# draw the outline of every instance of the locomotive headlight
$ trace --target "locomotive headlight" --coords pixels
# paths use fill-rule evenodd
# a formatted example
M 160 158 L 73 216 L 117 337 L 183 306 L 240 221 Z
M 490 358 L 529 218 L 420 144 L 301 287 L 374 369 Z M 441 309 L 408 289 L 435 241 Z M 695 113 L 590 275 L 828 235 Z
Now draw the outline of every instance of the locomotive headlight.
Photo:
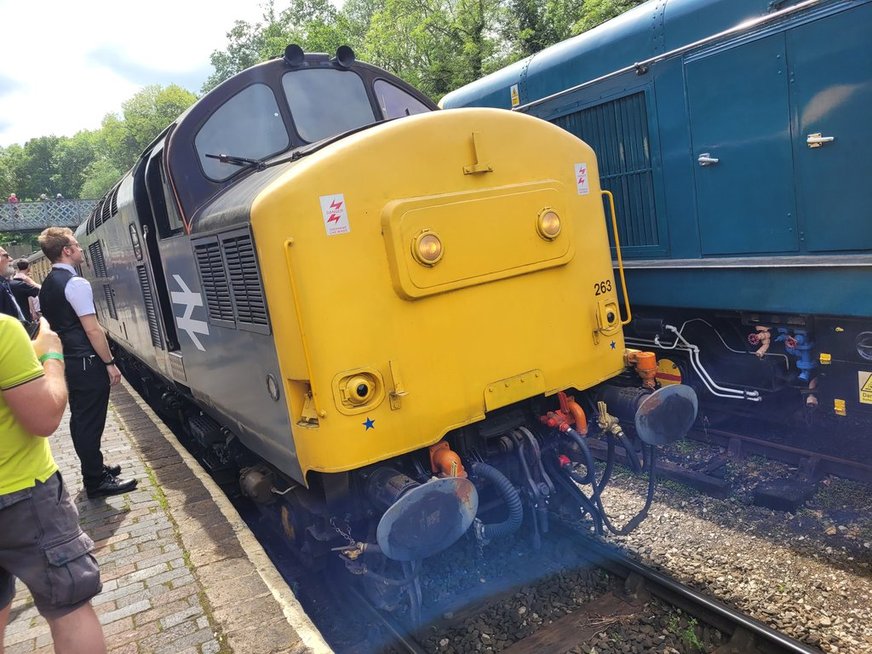
M 360 405 L 366 403 L 372 396 L 375 389 L 375 380 L 368 375 L 358 375 L 348 379 L 345 388 L 345 393 L 348 402 L 353 405 Z
M 427 266 L 434 266 L 443 257 L 443 245 L 441 239 L 434 233 L 428 230 L 424 230 L 416 236 L 413 242 L 412 251 L 413 257 L 421 264 Z
M 545 209 L 539 215 L 537 222 L 537 231 L 542 238 L 549 241 L 556 239 L 561 230 L 561 221 L 559 216 L 553 209 Z

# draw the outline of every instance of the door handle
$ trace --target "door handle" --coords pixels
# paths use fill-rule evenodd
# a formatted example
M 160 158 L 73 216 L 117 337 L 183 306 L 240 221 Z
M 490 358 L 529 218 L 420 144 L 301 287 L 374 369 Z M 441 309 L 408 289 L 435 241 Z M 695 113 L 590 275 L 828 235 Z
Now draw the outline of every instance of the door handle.
M 714 165 L 719 163 L 719 159 L 710 156 L 710 153 L 701 153 L 698 158 L 698 162 L 700 166 L 707 166 Z
M 827 143 L 833 142 L 835 137 L 831 136 L 824 136 L 820 133 L 815 133 L 807 135 L 806 142 L 809 148 L 818 148 Z

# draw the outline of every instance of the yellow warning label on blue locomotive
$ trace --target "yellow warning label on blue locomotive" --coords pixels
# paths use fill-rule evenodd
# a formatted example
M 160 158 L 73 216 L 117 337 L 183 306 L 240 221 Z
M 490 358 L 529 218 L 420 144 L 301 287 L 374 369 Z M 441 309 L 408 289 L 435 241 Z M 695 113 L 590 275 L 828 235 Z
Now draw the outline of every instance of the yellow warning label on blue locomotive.
M 872 404 L 872 372 L 862 371 L 858 371 L 859 399 L 860 403 Z

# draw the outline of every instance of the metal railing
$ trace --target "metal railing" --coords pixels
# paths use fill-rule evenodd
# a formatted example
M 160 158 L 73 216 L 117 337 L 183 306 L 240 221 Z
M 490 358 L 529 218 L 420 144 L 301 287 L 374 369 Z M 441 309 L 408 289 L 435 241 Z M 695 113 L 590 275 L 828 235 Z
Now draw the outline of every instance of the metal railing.
M 91 199 L 83 200 L 51 200 L 32 202 L 6 203 L 0 206 L 0 231 L 25 231 L 41 229 L 52 226 L 61 226 L 74 228 L 87 219 L 97 202 Z

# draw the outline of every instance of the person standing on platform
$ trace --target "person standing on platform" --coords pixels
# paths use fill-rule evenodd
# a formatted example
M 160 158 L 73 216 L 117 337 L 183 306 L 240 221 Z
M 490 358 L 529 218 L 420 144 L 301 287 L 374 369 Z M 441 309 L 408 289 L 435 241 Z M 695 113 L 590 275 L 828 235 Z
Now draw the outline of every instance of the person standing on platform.
M 39 317 L 39 310 L 38 297 L 40 286 L 28 276 L 29 263 L 26 259 L 22 258 L 15 261 L 13 265 L 15 273 L 10 281 L 10 289 L 19 307 L 25 315 L 28 320 L 37 321 Z
M 42 313 L 59 335 L 63 344 L 66 358 L 66 377 L 71 415 L 70 429 L 75 450 L 80 460 L 84 486 L 89 498 L 120 494 L 135 489 L 138 482 L 134 479 L 124 480 L 119 478 L 120 466 L 105 466 L 101 448 L 101 439 L 107 416 L 110 387 L 120 381 L 121 375 L 112 356 L 105 333 L 97 321 L 92 289 L 88 281 L 77 275 L 74 266 L 84 263 L 84 252 L 69 228 L 50 227 L 44 230 L 38 238 L 42 251 L 53 265 L 40 290 L 39 300 Z
M 12 292 L 9 279 L 14 273 L 14 268 L 11 262 L 11 257 L 3 247 L 0 247 L 0 313 L 8 315 L 19 320 L 23 323 L 27 323 L 28 321 Z
M 89 600 L 101 591 L 99 568 L 92 554 L 93 542 L 81 529 L 76 508 L 67 492 L 51 451 L 48 438 L 58 427 L 68 400 L 64 379 L 64 358 L 59 337 L 43 319 L 36 340 L 31 342 L 18 320 L 0 315 L 0 653 L 15 593 L 15 579 L 20 579 L 30 590 L 37 608 L 49 623 L 55 650 L 66 654 L 105 654 L 106 647 L 101 625 Z

